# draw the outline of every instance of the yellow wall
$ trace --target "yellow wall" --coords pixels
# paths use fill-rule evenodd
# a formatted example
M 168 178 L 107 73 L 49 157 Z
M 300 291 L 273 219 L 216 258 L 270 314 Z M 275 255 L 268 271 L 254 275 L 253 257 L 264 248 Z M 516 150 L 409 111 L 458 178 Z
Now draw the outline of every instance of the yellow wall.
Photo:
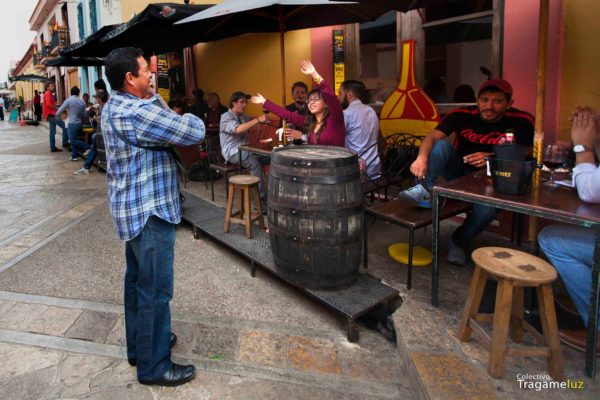
M 259 92 L 276 103 L 281 104 L 282 91 L 280 63 L 279 34 L 250 34 L 210 43 L 195 45 L 195 51 L 196 75 L 197 85 L 206 92 L 213 91 L 219 94 L 224 105 L 228 106 L 228 100 L 233 92 L 239 90 L 252 94 Z M 287 103 L 291 103 L 291 85 L 297 81 L 304 81 L 311 88 L 310 78 L 300 73 L 298 62 L 302 59 L 311 59 L 311 39 L 310 30 L 289 31 L 285 35 L 286 67 L 286 83 L 285 88 L 287 99 Z M 246 112 L 252 115 L 256 115 L 261 112 L 259 106 L 251 105 Z
M 588 105 L 600 110 L 600 51 L 598 51 L 598 42 L 600 38 L 600 6 L 597 0 L 564 1 L 565 10 L 564 17 L 564 45 L 562 65 L 562 74 L 560 108 L 560 135 L 562 139 L 569 139 L 571 123 L 567 120 L 576 105 Z
M 43 94 L 44 86 L 42 83 L 33 82 L 27 82 L 17 81 L 15 87 L 16 99 L 18 100 L 19 96 L 23 96 L 24 100 L 26 104 L 33 99 L 34 90 L 39 90 L 37 91 Z M 34 69 L 32 58 L 30 61 L 20 74 L 29 74 L 42 75 L 38 70 Z
M 182 0 L 171 0 L 167 1 L 151 0 L 121 0 L 121 14 L 124 22 L 128 21 L 132 16 L 133 13 L 138 13 L 145 9 L 148 4 L 160 3 L 167 2 L 175 3 L 179 3 L 183 4 L 185 2 Z M 190 3 L 194 5 L 207 4 L 216 4 L 221 2 L 223 0 L 192 0 Z

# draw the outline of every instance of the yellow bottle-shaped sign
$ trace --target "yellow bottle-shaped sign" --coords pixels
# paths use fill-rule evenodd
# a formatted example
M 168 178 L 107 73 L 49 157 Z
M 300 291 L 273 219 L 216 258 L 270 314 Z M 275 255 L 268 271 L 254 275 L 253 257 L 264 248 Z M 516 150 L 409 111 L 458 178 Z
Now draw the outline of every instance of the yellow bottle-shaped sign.
M 440 119 L 438 110 L 430 97 L 416 84 L 414 70 L 414 56 L 415 40 L 407 40 L 402 42 L 402 66 L 399 85 L 385 102 L 382 108 L 380 116 L 380 129 L 384 137 L 397 133 L 407 133 L 415 135 L 426 135 L 432 131 L 437 125 Z

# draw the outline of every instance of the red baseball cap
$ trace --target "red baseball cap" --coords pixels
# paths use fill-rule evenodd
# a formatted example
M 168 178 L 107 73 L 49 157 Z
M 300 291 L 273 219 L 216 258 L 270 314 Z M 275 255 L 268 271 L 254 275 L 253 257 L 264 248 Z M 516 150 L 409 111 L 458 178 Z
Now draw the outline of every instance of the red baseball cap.
M 478 96 L 487 89 L 491 87 L 496 87 L 506 94 L 512 96 L 513 92 L 512 85 L 507 81 L 503 79 L 492 79 L 484 82 L 481 85 L 478 92 Z

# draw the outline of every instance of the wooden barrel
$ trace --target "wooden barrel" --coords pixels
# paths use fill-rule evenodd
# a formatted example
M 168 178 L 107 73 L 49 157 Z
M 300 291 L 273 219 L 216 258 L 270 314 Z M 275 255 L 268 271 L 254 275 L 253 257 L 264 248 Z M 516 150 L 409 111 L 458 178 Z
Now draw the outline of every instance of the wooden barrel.
M 363 199 L 357 153 L 344 148 L 328 146 L 292 146 L 274 150 L 271 161 L 268 191 L 268 219 L 272 252 L 278 272 L 284 279 L 298 286 L 313 289 L 338 289 L 353 284 L 357 278 L 361 255 L 363 228 Z

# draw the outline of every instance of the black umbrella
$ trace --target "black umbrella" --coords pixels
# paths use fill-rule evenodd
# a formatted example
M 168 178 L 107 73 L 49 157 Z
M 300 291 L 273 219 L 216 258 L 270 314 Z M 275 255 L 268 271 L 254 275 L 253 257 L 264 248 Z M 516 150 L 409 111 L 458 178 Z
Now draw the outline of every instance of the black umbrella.
M 63 66 L 64 67 L 71 67 L 80 66 L 84 67 L 91 66 L 101 66 L 105 64 L 103 58 L 95 57 L 81 57 L 61 56 L 56 57 L 47 58 L 45 62 L 46 66 L 57 67 Z
M 446 0 L 352 0 L 361 3 L 362 3 L 374 6 L 379 6 L 387 8 L 389 10 L 395 10 L 405 12 L 416 9 L 449 2 Z M 331 0 L 334 1 L 346 1 L 344 0 Z
M 115 48 L 132 46 L 142 49 L 146 55 L 159 54 L 191 46 L 203 40 L 202 32 L 190 26 L 173 25 L 173 23 L 195 14 L 210 7 L 212 5 L 190 5 L 174 3 L 155 3 L 147 6 L 144 10 L 127 22 L 113 27 L 100 34 L 100 30 L 83 41 L 67 47 L 61 51 L 61 55 L 97 57 L 104 57 Z
M 249 33 L 257 33 L 280 32 L 280 51 L 283 100 L 285 104 L 285 83 L 284 32 L 294 30 L 325 26 L 363 22 L 375 19 L 389 10 L 384 7 L 375 6 L 353 2 L 336 2 L 325 0 L 226 0 L 221 3 L 190 17 L 176 23 L 176 25 L 189 25 L 202 32 L 197 41 L 210 41 L 222 39 Z
M 114 25 L 108 25 L 103 27 L 94 33 L 88 36 L 84 39 L 80 41 L 64 47 L 59 50 L 59 54 L 63 56 L 78 57 L 97 57 L 100 55 L 98 51 L 98 39 L 120 25 L 116 24 Z
M 33 74 L 22 74 L 24 75 L 12 76 L 14 77 L 9 77 L 9 80 L 14 82 L 15 81 L 36 82 L 44 83 L 46 82 L 53 81 L 53 79 L 44 76 Z

